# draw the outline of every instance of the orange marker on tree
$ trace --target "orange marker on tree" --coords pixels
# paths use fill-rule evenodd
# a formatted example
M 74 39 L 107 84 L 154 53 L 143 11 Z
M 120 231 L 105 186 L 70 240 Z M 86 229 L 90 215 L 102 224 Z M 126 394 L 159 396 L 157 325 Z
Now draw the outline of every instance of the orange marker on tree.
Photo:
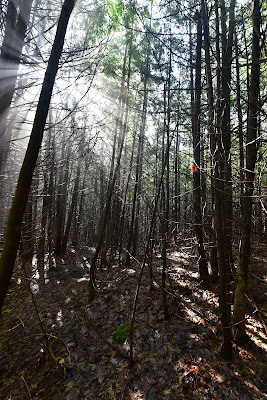
M 196 170 L 198 170 L 196 165 L 194 162 L 191 166 L 191 171 L 194 173 L 198 171 Z

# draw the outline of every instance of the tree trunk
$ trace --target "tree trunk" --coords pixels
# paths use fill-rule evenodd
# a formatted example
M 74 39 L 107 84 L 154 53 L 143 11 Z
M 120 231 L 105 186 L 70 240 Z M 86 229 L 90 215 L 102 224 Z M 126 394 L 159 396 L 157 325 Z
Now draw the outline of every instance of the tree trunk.
M 215 226 L 217 243 L 219 270 L 219 301 L 220 317 L 223 333 L 223 342 L 220 353 L 222 358 L 228 360 L 232 360 L 232 343 L 231 320 L 231 305 L 229 289 L 231 256 L 232 234 L 232 202 L 231 169 L 230 154 L 231 146 L 230 123 L 230 89 L 232 53 L 234 13 L 234 8 L 235 2 L 232 0 L 230 10 L 229 34 L 227 41 L 226 32 L 226 13 L 224 0 L 221 0 L 222 42 L 222 51 L 223 55 L 222 68 L 222 76 L 217 76 L 218 105 L 217 110 L 218 130 L 216 136 L 215 159 L 214 170 L 215 194 Z M 217 55 L 217 59 L 220 59 L 219 47 L 216 45 Z M 218 13 L 216 10 L 216 27 L 218 24 Z M 220 88 L 221 81 L 222 83 L 222 94 Z
M 242 195 L 244 187 L 244 181 L 243 183 L 244 177 L 244 150 L 243 145 L 244 147 L 243 132 L 243 122 L 241 100 L 241 93 L 240 76 L 239 65 L 238 48 L 237 35 L 235 31 L 235 48 L 236 56 L 235 54 L 236 62 L 236 99 L 237 103 L 238 123 L 238 128 L 239 150 L 239 165 L 240 171 L 241 191 L 241 195 Z
M 5 161 L 5 155 L 7 154 L 6 133 L 6 128 L 8 115 L 15 88 L 19 67 L 19 63 L 24 43 L 26 31 L 29 21 L 31 10 L 33 0 L 22 0 L 20 6 L 16 6 L 14 0 L 9 0 L 7 10 L 5 32 L 1 50 L 0 62 L 2 73 L 8 75 L 0 81 L 4 83 L 0 87 L 0 174 L 2 173 L 3 165 Z M 9 76 L 9 71 L 13 72 Z
M 13 270 L 20 240 L 22 221 L 28 198 L 34 170 L 41 145 L 47 116 L 56 74 L 58 69 L 59 61 L 62 51 L 66 32 L 69 19 L 74 6 L 74 0 L 65 0 L 60 15 L 56 34 L 44 79 L 41 92 L 38 103 L 28 146 L 20 172 L 14 198 L 12 204 L 8 219 L 3 250 L 0 260 L 0 310 L 1 312 L 6 295 Z
M 180 156 L 179 151 L 180 153 L 179 142 L 180 141 L 179 134 L 179 110 L 178 113 L 177 117 L 176 136 L 175 150 L 174 171 L 175 176 L 174 191 L 174 222 L 175 220 L 174 239 L 177 244 L 178 238 L 178 234 L 180 226 L 181 228 L 180 213 L 181 202 L 180 199 L 180 190 L 181 192 L 180 185 Z
M 62 245 L 64 233 L 65 217 L 67 198 L 67 188 L 69 172 L 69 163 L 71 150 L 69 146 L 67 150 L 67 155 L 65 155 L 65 146 L 64 144 L 65 140 L 65 136 L 63 136 L 62 153 L 62 163 L 64 164 L 59 166 L 60 170 L 60 173 L 58 185 L 58 191 L 56 201 L 56 208 L 55 223 L 54 230 L 55 228 L 54 237 L 54 251 L 56 258 L 63 252 Z M 64 161 L 64 156 L 66 158 Z
M 197 34 L 196 65 L 195 88 L 195 96 L 193 96 L 193 89 L 191 93 L 192 115 L 193 148 L 194 164 L 196 168 L 193 172 L 193 201 L 194 223 L 194 229 L 198 244 L 199 262 L 199 269 L 200 279 L 205 284 L 209 276 L 206 254 L 204 246 L 203 233 L 203 225 L 201 209 L 201 193 L 200 170 L 200 116 L 201 108 L 200 110 L 201 88 L 201 57 L 202 35 L 202 24 L 200 14 L 197 21 Z M 193 83 L 192 56 L 191 59 L 191 85 L 193 88 Z
M 213 277 L 218 277 L 218 261 L 216 241 L 215 223 L 214 221 L 215 217 L 214 212 L 214 161 L 215 163 L 214 157 L 216 144 L 215 139 L 215 117 L 214 94 L 211 69 L 210 50 L 210 36 L 209 31 L 207 11 L 206 2 L 203 0 L 201 2 L 201 10 L 203 21 L 204 42 L 205 54 L 206 73 L 207 89 L 208 104 L 209 114 L 209 127 L 210 149 L 211 167 L 212 165 L 211 178 L 211 200 L 212 220 L 212 224 L 210 228 L 210 261 L 212 272 Z
M 78 198 L 78 193 L 80 177 L 80 168 L 78 165 L 78 168 L 74 186 L 71 204 L 69 209 L 67 221 L 65 230 L 62 242 L 62 252 L 66 251 L 69 235 L 74 211 L 76 207 Z
M 231 0 L 229 11 L 229 19 L 228 36 L 227 38 L 226 15 L 226 11 L 225 0 L 220 0 L 221 14 L 222 40 L 222 61 L 221 74 L 222 92 L 220 114 L 220 120 L 219 124 L 221 133 L 221 137 L 223 145 L 223 152 L 222 154 L 224 163 L 222 180 L 224 180 L 224 193 L 225 223 L 225 233 L 228 247 L 229 267 L 233 267 L 232 242 L 232 229 L 233 219 L 231 169 L 231 96 L 231 70 L 232 60 L 233 38 L 235 18 L 235 0 Z
M 42 211 L 41 222 L 41 228 L 40 237 L 37 246 L 37 266 L 41 280 L 45 279 L 44 278 L 44 263 L 45 249 L 46 227 L 47 223 L 48 203 L 48 176 L 46 171 L 44 171 L 44 176 L 43 197 Z
M 234 339 L 238 344 L 242 344 L 247 340 L 245 329 L 246 298 L 247 290 L 248 271 L 250 255 L 251 229 L 252 211 L 252 200 L 254 185 L 254 175 L 257 153 L 257 141 L 258 117 L 260 109 L 259 99 L 260 87 L 260 46 L 260 29 L 261 17 L 260 4 L 259 0 L 253 0 L 253 12 L 252 17 L 253 25 L 252 56 L 251 79 L 249 90 L 249 114 L 247 132 L 246 157 L 246 169 L 244 186 L 244 190 L 241 199 L 241 239 L 239 253 L 237 272 L 237 283 L 234 302 Z

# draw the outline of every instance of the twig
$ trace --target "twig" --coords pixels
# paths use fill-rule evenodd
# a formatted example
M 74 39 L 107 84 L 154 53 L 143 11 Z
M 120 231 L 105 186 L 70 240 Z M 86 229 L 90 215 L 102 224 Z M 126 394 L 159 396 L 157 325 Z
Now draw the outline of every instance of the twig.
M 5 335 L 15 329 L 21 325 L 24 327 L 24 325 L 21 321 L 20 323 L 9 329 L 5 331 L 1 332 L 0 331 L 0 335 Z
M 251 274 L 252 276 L 256 278 L 256 279 L 261 281 L 265 283 L 267 286 L 267 283 L 265 279 L 260 278 L 252 273 Z
M 23 375 L 21 375 L 21 378 L 25 385 L 26 386 L 29 398 L 31 400 L 32 398 L 29 387 Z

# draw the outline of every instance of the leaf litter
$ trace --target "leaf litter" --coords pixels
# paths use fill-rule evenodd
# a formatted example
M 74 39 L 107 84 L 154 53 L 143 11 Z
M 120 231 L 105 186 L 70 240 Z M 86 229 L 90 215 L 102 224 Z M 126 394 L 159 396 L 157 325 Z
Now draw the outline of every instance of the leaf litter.
M 134 346 L 134 366 L 129 368 L 129 329 L 134 297 L 140 268 L 138 262 L 132 263 L 129 270 L 118 266 L 115 258 L 113 267 L 97 272 L 97 285 L 95 299 L 88 304 L 88 268 L 84 266 L 93 253 L 90 249 L 84 248 L 78 251 L 67 253 L 63 263 L 59 261 L 53 271 L 48 270 L 46 280 L 34 295 L 35 308 L 24 271 L 18 268 L 14 275 L 14 282 L 10 288 L 2 317 L 0 337 L 0 398 L 5 400 L 30 399 L 37 400 L 114 399 L 167 400 L 186 399 L 190 400 L 245 399 L 266 399 L 266 372 L 267 368 L 266 347 L 267 338 L 264 326 L 264 313 L 259 317 L 252 307 L 247 323 L 248 333 L 254 341 L 249 347 L 243 349 L 234 345 L 234 359 L 232 363 L 223 361 L 219 357 L 221 338 L 218 309 L 218 299 L 216 291 L 204 290 L 197 281 L 196 258 L 186 249 L 168 252 L 168 304 L 171 317 L 165 322 L 162 304 L 162 290 L 158 283 L 161 278 L 161 262 L 159 254 L 155 254 L 153 265 L 154 282 L 151 287 L 149 271 L 145 271 L 139 298 L 135 323 Z M 250 288 L 255 303 L 266 313 L 265 292 L 258 260 L 253 284 Z M 48 350 L 48 342 L 58 362 L 53 361 Z

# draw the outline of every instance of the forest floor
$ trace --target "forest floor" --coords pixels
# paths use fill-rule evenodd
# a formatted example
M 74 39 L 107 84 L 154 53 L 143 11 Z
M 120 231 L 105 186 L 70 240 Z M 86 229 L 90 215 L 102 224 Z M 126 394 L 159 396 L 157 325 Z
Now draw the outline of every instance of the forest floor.
M 84 247 L 78 251 L 71 250 L 59 264 L 48 271 L 46 282 L 39 287 L 37 279 L 26 280 L 25 276 L 30 274 L 30 268 L 22 269 L 17 266 L 2 316 L 0 336 L 0 398 L 7 400 L 27 399 L 38 400 L 118 399 L 153 400 L 169 400 L 184 399 L 193 400 L 242 399 L 267 400 L 267 331 L 263 319 L 267 314 L 266 271 L 267 251 L 259 245 L 252 260 L 251 276 L 249 282 L 251 297 L 247 327 L 252 342 L 245 348 L 234 346 L 233 363 L 224 361 L 219 356 L 221 337 L 218 308 L 218 297 L 216 291 L 204 290 L 199 284 L 196 264 L 197 258 L 186 246 L 168 251 L 168 303 L 170 314 L 169 320 L 165 322 L 162 304 L 162 290 L 156 282 L 161 282 L 161 254 L 155 254 L 153 262 L 154 282 L 152 290 L 148 270 L 144 272 L 135 321 L 134 348 L 134 364 L 130 369 L 128 363 L 129 340 L 120 344 L 114 335 L 124 326 L 129 326 L 140 268 L 138 261 L 132 263 L 130 269 L 120 268 L 115 259 L 111 268 L 98 272 L 95 298 L 88 304 L 88 267 L 92 254 L 92 249 Z M 53 361 L 51 353 L 58 361 Z

